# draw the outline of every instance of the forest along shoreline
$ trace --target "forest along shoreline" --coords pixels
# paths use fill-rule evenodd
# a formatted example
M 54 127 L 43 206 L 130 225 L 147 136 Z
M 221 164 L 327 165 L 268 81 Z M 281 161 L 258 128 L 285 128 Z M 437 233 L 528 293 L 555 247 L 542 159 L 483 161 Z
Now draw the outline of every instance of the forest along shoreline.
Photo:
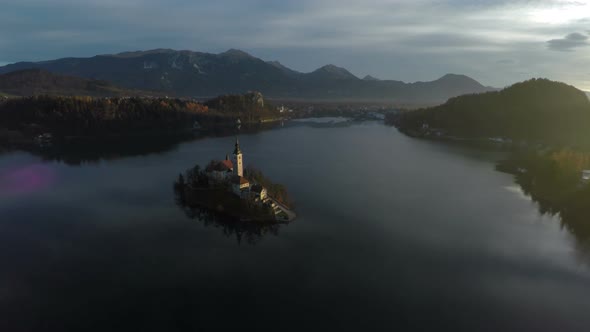
M 73 148 L 86 144 L 97 146 L 104 142 L 140 141 L 144 139 L 153 142 L 159 139 L 181 142 L 201 137 L 235 135 L 238 128 L 241 133 L 257 132 L 282 126 L 292 119 L 339 116 L 349 118 L 353 121 L 383 120 L 386 113 L 395 111 L 394 106 L 375 103 L 344 103 L 310 101 L 306 103 L 287 100 L 273 100 L 269 102 L 258 91 L 240 95 L 225 95 L 204 101 L 191 98 L 170 98 L 158 96 L 111 97 L 63 96 L 42 95 L 23 97 L 12 97 L 0 96 L 0 151 L 19 150 L 45 153 L 54 146 Z
M 415 138 L 437 140 L 509 151 L 509 157 L 497 163 L 496 170 L 513 175 L 516 182 L 527 196 L 537 203 L 541 213 L 559 217 L 563 226 L 569 229 L 582 244 L 590 241 L 590 224 L 587 219 L 590 214 L 590 132 L 590 101 L 585 93 L 569 85 L 544 79 L 532 79 L 512 86 L 500 91 L 456 97 L 439 106 L 387 115 L 386 124 L 395 126 L 402 133 Z
M 262 94 L 254 92 L 241 95 L 225 95 L 203 102 L 192 99 L 186 99 L 159 97 L 73 97 L 43 96 L 0 98 L 0 149 L 28 149 L 36 147 L 47 147 L 54 143 L 82 140 L 167 136 L 186 136 L 192 134 L 207 134 L 222 131 L 235 130 L 237 124 L 246 128 L 270 126 L 286 117 L 278 108 L 265 102 Z

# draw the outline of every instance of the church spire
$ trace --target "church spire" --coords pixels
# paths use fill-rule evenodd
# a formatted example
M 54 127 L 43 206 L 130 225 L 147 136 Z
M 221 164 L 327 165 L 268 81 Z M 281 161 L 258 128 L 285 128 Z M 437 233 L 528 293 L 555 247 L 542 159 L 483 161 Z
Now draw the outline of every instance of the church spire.
M 235 146 L 234 155 L 240 154 L 242 153 L 239 146 L 239 141 L 237 137 L 236 136 L 236 141 Z
M 236 137 L 235 149 L 233 155 L 234 170 L 234 174 L 238 176 L 238 177 L 242 177 L 243 175 L 243 157 L 239 144 L 238 138 Z

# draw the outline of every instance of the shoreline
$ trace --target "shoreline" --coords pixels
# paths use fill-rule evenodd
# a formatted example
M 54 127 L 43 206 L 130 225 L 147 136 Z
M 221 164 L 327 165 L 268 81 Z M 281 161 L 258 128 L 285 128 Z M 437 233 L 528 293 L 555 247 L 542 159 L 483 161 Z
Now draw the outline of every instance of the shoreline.
M 233 218 L 241 222 L 253 222 L 261 224 L 275 224 L 288 223 L 296 219 L 296 214 L 287 207 L 282 204 L 277 202 L 274 198 L 268 197 L 271 201 L 280 206 L 281 210 L 287 214 L 288 218 L 284 220 L 278 219 L 275 214 L 271 216 L 265 212 L 263 207 L 250 204 L 239 198 L 230 192 L 224 187 L 200 188 L 193 188 L 186 184 L 185 186 L 177 188 L 179 196 L 183 204 L 192 208 L 202 208 Z

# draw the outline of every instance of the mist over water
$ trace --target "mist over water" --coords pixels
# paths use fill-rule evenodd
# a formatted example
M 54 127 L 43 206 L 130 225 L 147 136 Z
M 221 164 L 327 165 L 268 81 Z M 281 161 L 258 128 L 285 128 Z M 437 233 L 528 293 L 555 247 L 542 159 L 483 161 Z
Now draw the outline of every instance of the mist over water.
M 200 327 L 293 330 L 320 328 L 347 330 L 429 330 L 548 331 L 583 330 L 590 322 L 587 312 L 590 272 L 580 241 L 560 227 L 558 219 L 539 214 L 538 207 L 519 191 L 511 176 L 494 171 L 494 165 L 504 154 L 411 139 L 375 121 L 340 127 L 296 126 L 240 136 L 245 165 L 254 165 L 275 181 L 286 185 L 296 204 L 297 221 L 249 240 L 224 229 L 223 224 L 191 218 L 176 204 L 172 184 L 180 172 L 231 152 L 235 137 L 209 138 L 181 144 L 156 154 L 134 155 L 73 166 L 20 152 L 0 156 L 0 329 L 4 331 L 87 330 L 194 330 Z

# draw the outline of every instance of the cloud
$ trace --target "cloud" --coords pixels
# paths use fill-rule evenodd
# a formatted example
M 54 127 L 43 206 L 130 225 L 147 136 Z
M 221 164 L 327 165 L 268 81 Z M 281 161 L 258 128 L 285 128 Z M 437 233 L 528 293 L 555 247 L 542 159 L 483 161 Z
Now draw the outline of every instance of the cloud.
M 511 59 L 502 59 L 495 62 L 500 65 L 514 65 L 518 63 L 515 60 Z
M 7 0 L 0 0 L 0 62 L 35 61 L 71 56 L 82 56 L 159 48 L 187 49 L 215 53 L 232 48 L 242 49 L 266 60 L 278 60 L 288 66 L 301 71 L 311 71 L 329 62 L 345 67 L 361 77 L 370 72 L 382 78 L 409 81 L 433 79 L 449 72 L 465 73 L 490 85 L 502 86 L 531 77 L 520 73 L 553 78 L 590 87 L 590 83 L 576 76 L 580 67 L 589 67 L 588 58 L 583 52 L 542 52 L 547 48 L 564 51 L 573 50 L 590 42 L 581 34 L 567 34 L 573 31 L 584 32 L 590 27 L 590 3 L 579 0 L 262 0 Z M 567 36 L 549 41 L 557 36 Z
M 547 41 L 547 46 L 550 50 L 557 51 L 567 52 L 568 51 L 572 51 L 576 48 L 583 47 L 590 45 L 589 38 L 588 36 L 580 33 L 571 33 L 563 38 L 559 39 L 554 39 Z

